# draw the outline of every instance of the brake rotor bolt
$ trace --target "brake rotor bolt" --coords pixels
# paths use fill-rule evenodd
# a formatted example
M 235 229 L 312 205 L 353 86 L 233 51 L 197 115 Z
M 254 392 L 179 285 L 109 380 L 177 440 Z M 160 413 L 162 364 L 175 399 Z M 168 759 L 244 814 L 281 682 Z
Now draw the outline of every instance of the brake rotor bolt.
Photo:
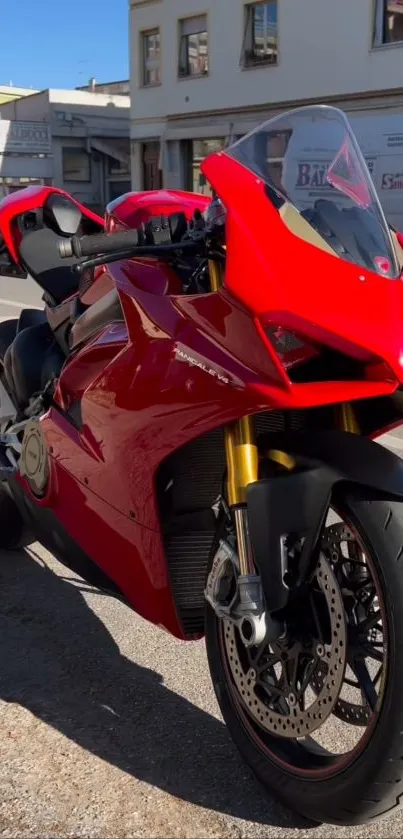
M 318 644 L 316 648 L 316 653 L 319 658 L 324 658 L 325 656 L 325 648 L 323 644 Z
M 247 679 L 251 681 L 251 682 L 255 682 L 257 678 L 257 674 L 255 669 L 251 668 L 250 668 L 247 674 Z
M 297 703 L 296 696 L 292 693 L 291 692 L 288 696 L 288 702 L 290 706 L 291 707 L 295 707 Z

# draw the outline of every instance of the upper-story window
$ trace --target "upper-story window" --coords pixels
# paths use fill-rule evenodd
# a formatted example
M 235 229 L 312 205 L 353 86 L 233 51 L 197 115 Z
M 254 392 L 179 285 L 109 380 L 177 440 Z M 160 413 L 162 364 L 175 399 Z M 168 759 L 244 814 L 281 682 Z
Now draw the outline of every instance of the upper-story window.
M 376 0 L 375 5 L 374 36 L 373 40 L 374 46 L 379 46 L 403 41 L 403 0 Z
M 160 30 L 157 28 L 141 33 L 142 41 L 142 82 L 143 86 L 152 86 L 160 84 L 161 79 L 160 60 Z
M 179 21 L 179 58 L 178 75 L 182 78 L 206 75 L 208 72 L 208 44 L 207 15 L 200 15 L 196 17 L 185 18 Z
M 268 2 L 253 2 L 245 5 L 245 28 L 242 52 L 242 65 L 247 66 L 259 66 L 263 64 L 276 64 L 278 53 L 277 8 L 278 0 L 268 0 Z

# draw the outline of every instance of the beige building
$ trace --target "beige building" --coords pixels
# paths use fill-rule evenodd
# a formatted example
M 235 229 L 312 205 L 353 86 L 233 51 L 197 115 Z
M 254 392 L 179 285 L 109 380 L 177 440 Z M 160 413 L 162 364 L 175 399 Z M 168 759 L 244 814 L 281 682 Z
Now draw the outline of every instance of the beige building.
M 131 132 L 132 183 L 134 188 L 150 188 L 160 185 L 205 190 L 199 167 L 200 161 L 209 150 L 221 147 L 231 138 L 240 136 L 271 115 L 298 104 L 328 101 L 339 105 L 352 114 L 394 114 L 402 112 L 403 20 L 403 0 L 213 0 L 131 0 L 131 83 L 132 87 Z

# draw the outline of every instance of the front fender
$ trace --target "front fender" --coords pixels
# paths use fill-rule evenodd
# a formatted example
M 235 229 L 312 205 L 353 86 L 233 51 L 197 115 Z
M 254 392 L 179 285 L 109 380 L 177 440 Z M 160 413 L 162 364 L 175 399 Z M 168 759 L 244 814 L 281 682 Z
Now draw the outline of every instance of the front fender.
M 403 461 L 381 445 L 366 438 L 342 431 L 317 432 L 265 435 L 258 440 L 262 454 L 272 448 L 283 450 L 296 457 L 298 466 L 294 471 L 258 481 L 248 487 L 247 498 L 249 529 L 253 552 L 260 575 L 269 613 L 283 609 L 297 593 L 316 564 L 319 540 L 335 486 L 343 482 L 360 487 L 378 499 L 403 500 Z
M 351 433 L 335 430 L 279 435 L 267 435 L 259 441 L 264 450 L 274 447 L 280 449 L 284 448 L 288 453 L 317 461 L 334 471 L 338 481 L 344 480 L 368 488 L 381 498 L 388 499 L 403 500 L 403 460 L 373 440 Z

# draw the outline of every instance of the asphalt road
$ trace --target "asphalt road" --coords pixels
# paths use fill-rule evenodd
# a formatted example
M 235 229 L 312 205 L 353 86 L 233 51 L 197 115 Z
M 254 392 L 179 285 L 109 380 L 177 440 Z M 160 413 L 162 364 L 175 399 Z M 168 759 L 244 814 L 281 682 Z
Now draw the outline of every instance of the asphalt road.
M 270 798 L 266 798 L 241 761 L 220 718 L 210 685 L 203 642 L 187 645 L 146 624 L 123 605 L 91 589 L 63 567 L 37 543 L 23 553 L 0 555 L 0 837 L 77 837 L 111 837 L 287 837 L 402 837 L 403 820 L 401 816 L 359 829 L 341 829 L 324 825 L 313 829 Z M 0 318 L 16 316 L 20 305 L 40 305 L 40 295 L 29 281 L 0 279 Z M 396 433 L 387 442 L 398 451 L 403 451 L 403 435 Z

